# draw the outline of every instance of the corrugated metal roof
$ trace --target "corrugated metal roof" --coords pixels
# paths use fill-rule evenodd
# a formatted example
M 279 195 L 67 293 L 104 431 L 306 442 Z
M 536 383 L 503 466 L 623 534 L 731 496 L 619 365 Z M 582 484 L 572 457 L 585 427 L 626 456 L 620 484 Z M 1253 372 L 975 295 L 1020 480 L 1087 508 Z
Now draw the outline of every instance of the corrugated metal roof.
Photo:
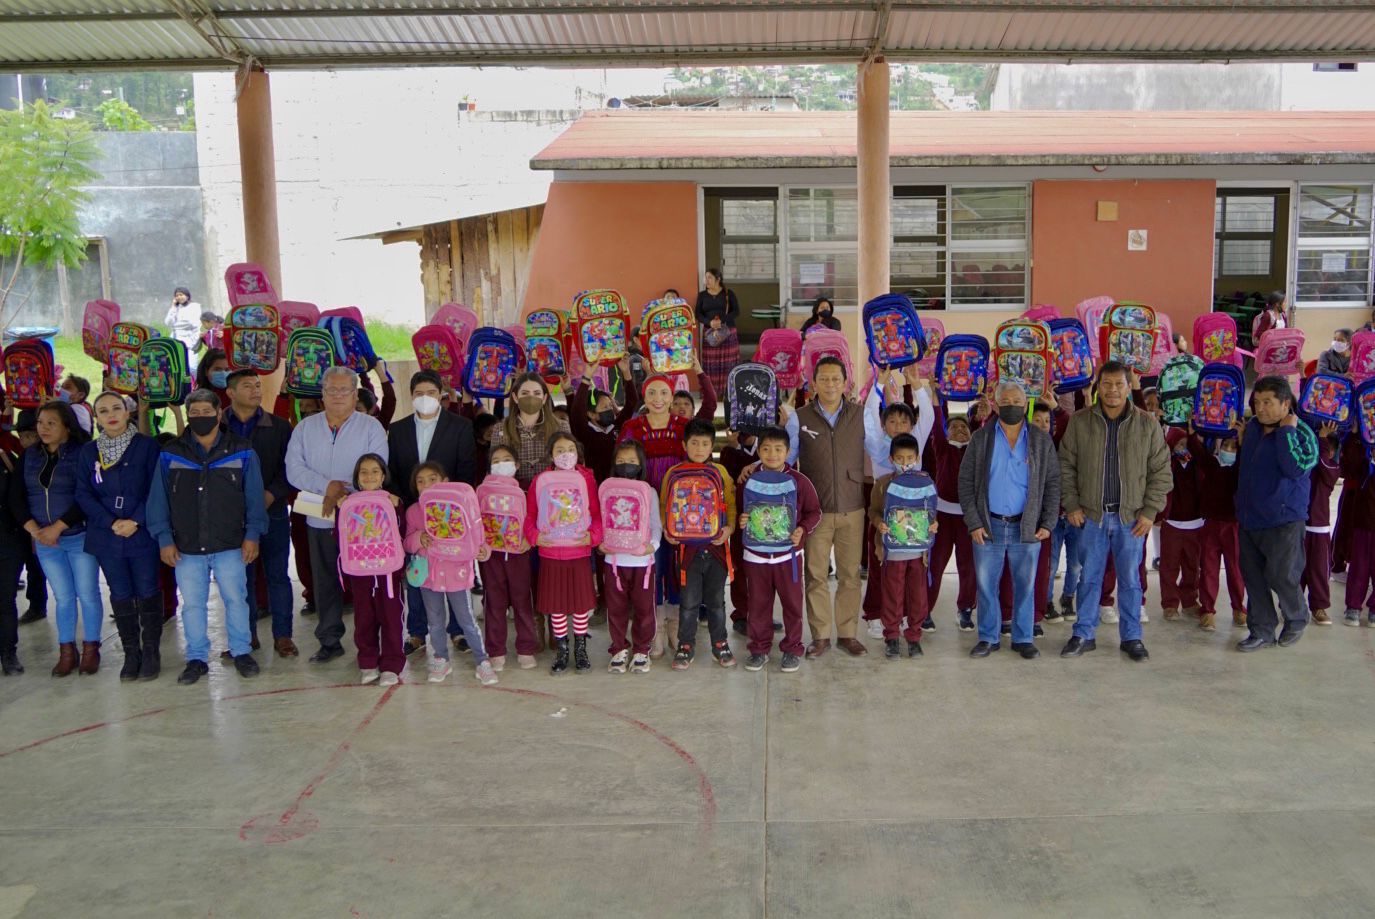
M 794 60 L 857 61 L 872 47 L 894 60 L 937 59 L 1245 59 L 1262 54 L 1271 59 L 1375 58 L 1375 5 L 1367 0 L 897 0 L 569 0 L 35 0 L 0 0 L 0 69 L 86 69 L 131 66 L 216 68 L 228 65 L 227 57 L 252 57 L 267 67 L 322 67 L 502 64 L 589 66 L 679 63 L 705 65 Z
M 1282 164 L 1375 163 L 1375 112 L 1089 112 L 892 112 L 889 155 L 893 166 Z M 533 169 L 653 169 L 854 166 L 856 155 L 856 118 L 853 112 L 731 112 L 656 110 L 587 113 L 530 161 Z

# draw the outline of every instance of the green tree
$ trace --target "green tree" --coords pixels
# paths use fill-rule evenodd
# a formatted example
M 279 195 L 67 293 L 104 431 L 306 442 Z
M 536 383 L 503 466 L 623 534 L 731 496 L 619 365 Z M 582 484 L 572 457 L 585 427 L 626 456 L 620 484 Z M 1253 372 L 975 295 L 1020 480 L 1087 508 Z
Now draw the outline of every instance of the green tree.
M 139 112 L 125 101 L 118 99 L 108 99 L 97 106 L 95 111 L 101 119 L 105 131 L 145 132 L 152 131 L 154 127 Z
M 13 303 L 9 298 L 24 265 L 50 269 L 60 264 L 73 268 L 86 259 L 86 238 L 80 233 L 78 210 L 88 196 L 82 188 L 98 177 L 91 165 L 98 154 L 89 127 L 80 121 L 55 119 L 45 103 L 38 102 L 21 110 L 0 112 L 0 328 L 9 327 L 25 303 L 23 299 Z
M 196 125 L 195 104 L 194 100 L 189 100 L 185 106 L 185 114 L 184 118 L 178 127 L 178 130 L 192 132 L 196 132 Z

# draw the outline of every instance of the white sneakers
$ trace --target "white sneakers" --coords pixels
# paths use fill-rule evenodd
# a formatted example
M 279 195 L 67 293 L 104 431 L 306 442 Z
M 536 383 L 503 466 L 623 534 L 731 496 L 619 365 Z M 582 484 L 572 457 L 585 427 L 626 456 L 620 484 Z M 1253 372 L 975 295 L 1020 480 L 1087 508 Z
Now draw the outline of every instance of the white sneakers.
M 608 672 L 612 673 L 621 674 L 626 673 L 629 657 L 629 652 L 623 649 L 612 656 L 608 664 Z
M 630 664 L 630 671 L 633 673 L 648 673 L 651 667 L 651 663 L 649 655 L 641 653 L 636 653 L 633 657 Z
M 867 633 L 868 637 L 876 639 L 884 639 L 884 628 L 881 619 L 868 620 Z
M 386 687 L 394 686 L 400 684 L 400 679 L 398 674 L 389 671 L 381 674 L 379 682 L 379 686 Z
M 499 681 L 493 665 L 489 659 L 478 665 L 475 670 L 475 676 L 482 685 L 487 686 L 496 685 Z
M 533 669 L 537 667 L 537 661 L 535 655 L 522 655 L 517 655 L 517 662 L 520 669 L 527 670 Z
M 1100 606 L 1100 622 L 1107 624 L 1113 624 L 1119 622 L 1119 617 L 1115 606 Z
M 503 673 L 506 662 L 506 655 L 496 655 L 489 658 L 494 671 Z
M 452 671 L 452 666 L 449 660 L 438 658 L 432 658 L 429 663 L 428 668 L 428 681 L 431 683 L 442 683 Z
M 380 676 L 380 671 L 374 668 L 372 669 L 362 669 L 360 672 L 360 684 L 367 685 L 378 681 Z

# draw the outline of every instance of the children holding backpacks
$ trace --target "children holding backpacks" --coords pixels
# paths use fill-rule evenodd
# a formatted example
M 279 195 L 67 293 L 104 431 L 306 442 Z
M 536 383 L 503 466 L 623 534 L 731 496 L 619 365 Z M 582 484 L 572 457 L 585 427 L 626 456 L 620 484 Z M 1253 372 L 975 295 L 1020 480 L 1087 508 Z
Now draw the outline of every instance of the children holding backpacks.
M 651 667 L 649 654 L 655 631 L 654 590 L 654 555 L 662 536 L 659 502 L 647 499 L 639 510 L 649 515 L 648 536 L 640 551 L 615 551 L 603 548 L 604 560 L 603 582 L 612 657 L 607 669 L 613 673 L 625 673 L 627 668 L 634 673 L 648 673 Z M 612 477 L 604 481 L 603 488 L 618 479 L 646 483 L 646 461 L 643 447 L 635 441 L 619 444 L 612 458 Z M 602 513 L 604 535 L 611 531 L 615 520 Z M 633 644 L 626 639 L 628 627 L 633 638 Z M 606 510 L 614 515 L 616 508 L 612 506 Z
M 483 507 L 485 529 L 489 529 L 488 544 L 490 556 L 479 564 L 484 592 L 484 636 L 495 670 L 504 666 L 508 638 L 506 610 L 511 609 L 515 622 L 517 661 L 520 669 L 534 669 L 538 640 L 534 615 L 530 547 L 524 537 L 524 513 L 513 533 L 493 533 L 500 525 L 488 523 L 487 493 L 507 485 L 519 493 L 519 504 L 523 507 L 525 501 L 516 479 L 519 458 L 509 446 L 495 446 L 490 449 L 490 473 L 478 491 L 479 504 Z M 493 549 L 494 537 L 503 549 Z
M 1217 445 L 1216 453 L 1208 449 L 1196 434 L 1190 437 L 1191 449 L 1201 468 L 1202 484 L 1200 508 L 1204 522 L 1201 538 L 1199 588 L 1200 615 L 1199 628 L 1206 631 L 1215 631 L 1214 619 L 1219 591 L 1220 566 L 1225 559 L 1227 571 L 1227 585 L 1231 603 L 1234 628 L 1245 628 L 1247 624 L 1245 589 L 1239 562 L 1239 528 L 1234 508 L 1238 481 L 1236 439 L 1224 439 Z
M 820 501 L 810 479 L 786 464 L 790 443 L 786 430 L 776 426 L 764 430 L 756 439 L 760 466 L 739 488 L 739 533 L 743 546 L 743 564 L 749 589 L 749 655 L 744 666 L 747 671 L 757 671 L 766 666 L 773 643 L 775 598 L 782 604 L 783 625 L 781 672 L 789 673 L 798 670 L 805 651 L 803 640 L 803 595 L 801 575 L 801 543 L 815 528 L 821 517 Z M 767 477 L 785 486 L 779 476 L 788 476 L 793 485 L 795 518 L 789 533 L 777 533 L 791 543 L 790 548 L 768 550 L 761 545 L 769 535 L 762 519 L 752 520 L 752 511 L 759 515 L 766 496 L 756 505 L 754 496 Z M 779 494 L 783 489 L 773 488 L 761 491 Z
M 675 465 L 665 474 L 661 492 L 665 539 L 671 545 L 680 547 L 681 595 L 678 623 L 677 648 L 672 665 L 675 670 L 686 670 L 695 657 L 695 640 L 700 609 L 705 604 L 713 655 L 722 667 L 734 667 L 735 661 L 728 640 L 724 609 L 724 595 L 730 569 L 728 544 L 733 527 L 727 509 L 735 509 L 735 489 L 724 467 L 712 461 L 716 429 L 711 422 L 699 418 L 687 423 L 682 440 L 688 462 Z M 716 533 L 707 541 L 686 542 L 674 535 L 688 529 Z
M 400 568 L 382 576 L 343 575 L 342 580 L 352 594 L 354 602 L 354 638 L 358 652 L 358 664 L 363 685 L 376 682 L 385 687 L 400 683 L 400 675 L 405 663 L 405 655 L 402 649 L 402 599 L 404 592 Z M 388 491 L 389 485 L 386 462 L 378 454 L 364 454 L 355 465 L 352 482 L 355 493 Z M 396 495 L 388 493 L 392 506 L 399 509 L 400 500 Z
M 474 657 L 476 678 L 484 685 L 494 685 L 499 681 L 473 615 L 469 593 L 474 581 L 474 560 L 451 557 L 436 551 L 434 540 L 426 529 L 423 504 L 425 491 L 447 481 L 445 470 L 440 464 L 427 461 L 416 466 L 412 474 L 411 492 L 421 497 L 406 510 L 405 552 L 415 556 L 407 573 L 407 581 L 420 587 L 427 620 L 431 649 L 428 682 L 442 683 L 452 671 L 446 628 L 450 610 L 455 616 Z M 490 554 L 485 542 L 480 543 L 476 561 L 483 561 Z
M 1340 473 L 1337 424 L 1329 422 L 1319 426 L 1317 433 L 1319 452 L 1318 461 L 1310 475 L 1310 494 L 1309 517 L 1305 528 L 1304 547 L 1305 566 L 1300 585 L 1307 593 L 1313 625 L 1330 625 L 1332 620 L 1328 612 L 1331 602 L 1331 496 Z M 1359 624 L 1359 612 L 1355 618 Z
M 913 500 L 929 501 L 929 509 L 926 513 L 930 533 L 938 533 L 938 523 L 935 519 L 935 486 L 930 477 L 920 470 L 920 454 L 916 438 L 909 434 L 901 434 L 891 439 L 890 458 L 893 470 L 875 482 L 868 514 L 876 532 L 875 557 L 882 555 L 882 620 L 886 659 L 897 659 L 900 655 L 898 636 L 904 622 L 908 658 L 922 656 L 922 624 L 929 612 L 927 597 L 927 575 L 924 557 L 928 550 L 912 548 L 896 548 L 892 545 L 890 519 L 888 513 L 889 493 L 899 481 L 914 492 Z M 918 493 L 925 491 L 924 499 Z
M 567 431 L 558 431 L 548 440 L 548 461 L 554 467 L 534 476 L 527 499 L 526 540 L 537 547 L 539 571 L 535 605 L 537 612 L 550 616 L 557 654 L 550 671 L 554 675 L 566 674 L 569 664 L 568 618 L 573 617 L 575 670 L 580 673 L 591 669 L 587 648 L 590 617 L 596 603 L 593 570 L 589 562 L 593 547 L 601 543 L 602 531 L 595 479 L 582 461 L 582 446 Z M 577 539 L 561 539 L 548 524 L 582 530 Z M 578 489 L 569 483 L 569 473 L 581 476 L 586 488 Z M 541 517 L 547 522 L 542 532 Z

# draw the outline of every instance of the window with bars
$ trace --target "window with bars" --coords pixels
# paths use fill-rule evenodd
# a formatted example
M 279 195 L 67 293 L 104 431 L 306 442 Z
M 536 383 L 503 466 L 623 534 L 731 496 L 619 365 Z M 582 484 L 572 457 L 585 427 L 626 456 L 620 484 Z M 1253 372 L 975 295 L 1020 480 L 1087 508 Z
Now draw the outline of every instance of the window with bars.
M 895 190 L 891 211 L 893 242 L 890 254 L 891 287 L 895 291 L 906 293 L 921 301 L 918 305 L 925 305 L 932 300 L 945 301 L 945 276 L 946 190 L 944 186 L 928 187 L 900 187 Z
M 991 187 L 950 187 L 948 208 L 949 306 L 1025 306 L 1027 298 L 1028 209 L 1029 197 L 1026 185 Z
M 726 277 L 734 281 L 770 281 L 778 278 L 777 253 L 777 199 L 736 199 L 728 198 L 721 201 L 722 239 L 722 269 Z
M 1248 193 L 1241 194 L 1218 194 L 1215 205 L 1214 275 L 1216 279 L 1269 277 L 1272 273 L 1275 250 L 1276 214 L 1280 195 L 1276 193 Z
M 1368 305 L 1371 297 L 1372 185 L 1305 185 L 1300 187 L 1296 257 L 1296 304 Z
M 858 212 L 857 189 L 850 188 L 793 188 L 788 193 L 788 225 L 789 296 L 794 304 L 808 304 L 821 295 L 830 296 L 838 311 L 852 309 L 858 305 L 858 261 L 857 254 Z

